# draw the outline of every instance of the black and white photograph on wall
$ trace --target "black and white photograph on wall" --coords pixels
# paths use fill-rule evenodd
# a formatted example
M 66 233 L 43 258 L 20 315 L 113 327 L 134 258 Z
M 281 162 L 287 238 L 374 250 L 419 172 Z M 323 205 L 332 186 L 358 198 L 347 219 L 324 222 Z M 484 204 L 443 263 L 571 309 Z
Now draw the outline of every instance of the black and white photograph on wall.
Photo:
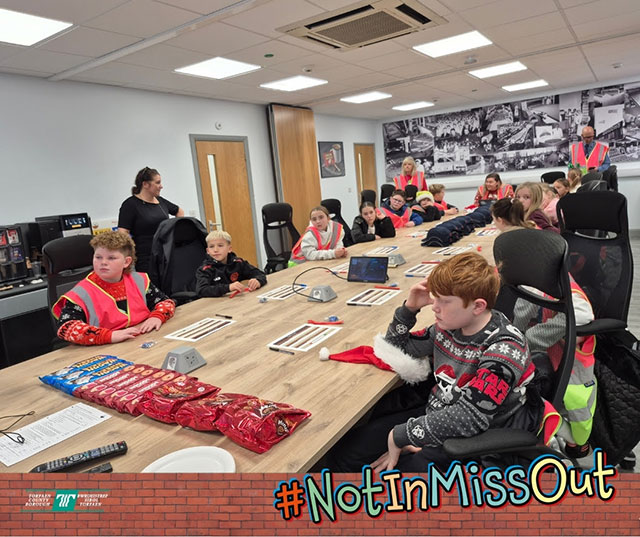
M 318 142 L 321 177 L 323 178 L 345 176 L 344 151 L 342 142 Z
M 413 156 L 429 178 L 567 166 L 570 159 L 569 150 L 570 144 L 579 141 L 583 126 L 594 126 L 597 139 L 609 145 L 612 163 L 640 160 L 640 81 L 558 95 L 548 95 L 532 99 L 499 104 L 446 114 L 438 114 L 383 124 L 386 181 L 390 181 L 399 173 L 403 159 L 407 156 Z

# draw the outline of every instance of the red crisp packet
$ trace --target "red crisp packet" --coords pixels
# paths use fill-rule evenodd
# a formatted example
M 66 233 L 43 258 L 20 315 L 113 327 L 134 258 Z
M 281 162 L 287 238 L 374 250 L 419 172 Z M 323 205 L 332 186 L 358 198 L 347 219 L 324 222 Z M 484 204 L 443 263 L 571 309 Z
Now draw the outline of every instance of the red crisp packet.
M 176 413 L 175 418 L 176 423 L 184 427 L 188 427 L 200 431 L 217 431 L 216 422 L 229 404 L 241 398 L 249 397 L 241 394 L 224 393 L 204 398 L 185 402 Z
M 138 405 L 138 410 L 151 418 L 168 423 L 175 423 L 175 415 L 179 408 L 188 401 L 201 398 L 209 395 L 218 393 L 221 388 L 201 382 L 191 376 L 186 378 L 173 381 L 146 392 L 144 397 Z
M 222 415 L 216 423 L 217 428 L 226 436 L 240 445 L 257 453 L 263 453 L 269 450 L 272 446 L 291 434 L 302 421 L 311 416 L 310 412 L 296 408 L 288 404 L 275 402 L 252 397 L 248 397 L 236 401 L 228 405 Z

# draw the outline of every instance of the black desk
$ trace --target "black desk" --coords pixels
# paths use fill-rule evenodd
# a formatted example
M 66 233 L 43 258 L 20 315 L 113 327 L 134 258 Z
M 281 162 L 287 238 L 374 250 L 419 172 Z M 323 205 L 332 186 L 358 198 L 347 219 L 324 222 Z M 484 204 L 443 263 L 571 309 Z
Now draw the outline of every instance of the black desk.
M 12 282 L 6 285 L 13 285 L 12 289 L 0 291 L 0 367 L 9 366 L 50 351 L 54 333 L 47 301 L 47 286 L 46 277 L 42 276 L 42 282 L 32 284 L 33 278 L 22 281 Z

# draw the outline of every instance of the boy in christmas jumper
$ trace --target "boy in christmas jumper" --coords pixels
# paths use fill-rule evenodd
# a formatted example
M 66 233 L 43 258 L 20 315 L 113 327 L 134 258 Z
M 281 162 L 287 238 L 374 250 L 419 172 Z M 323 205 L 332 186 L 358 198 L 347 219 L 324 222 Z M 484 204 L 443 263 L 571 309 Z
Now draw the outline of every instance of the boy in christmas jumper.
M 414 371 L 404 377 L 414 382 L 433 378 L 435 384 L 423 398 L 427 403 L 395 412 L 389 412 L 350 432 L 338 445 L 329 458 L 330 464 L 335 471 L 352 472 L 369 463 L 378 472 L 393 469 L 415 472 L 426 471 L 430 462 L 445 470 L 452 461 L 441 448 L 444 441 L 450 438 L 475 436 L 490 428 L 521 428 L 537 433 L 542 417 L 542 400 L 533 397 L 528 403 L 526 386 L 533 377 L 534 370 L 525 338 L 502 313 L 493 310 L 500 284 L 496 270 L 476 253 L 461 254 L 439 264 L 428 278 L 411 287 L 406 303 L 396 310 L 385 337 L 378 336 L 374 345 L 375 355 L 397 370 L 397 364 L 412 364 Z M 412 333 L 419 311 L 428 304 L 432 307 L 437 322 L 431 327 Z
M 56 302 L 53 307 L 53 313 L 58 321 L 58 337 L 69 342 L 85 345 L 95 345 L 121 342 L 160 328 L 160 326 L 174 315 L 176 304 L 160 291 L 149 279 L 146 273 L 140 273 L 130 270 L 135 258 L 135 245 L 129 235 L 113 231 L 98 234 L 90 243 L 94 250 L 93 271 Z
M 264 272 L 232 253 L 231 236 L 226 231 L 213 231 L 206 236 L 207 247 L 207 256 L 196 272 L 196 291 L 199 297 L 220 297 L 229 292 L 248 290 L 253 291 L 265 285 L 267 281 Z M 245 284 L 239 283 L 244 280 L 248 280 Z

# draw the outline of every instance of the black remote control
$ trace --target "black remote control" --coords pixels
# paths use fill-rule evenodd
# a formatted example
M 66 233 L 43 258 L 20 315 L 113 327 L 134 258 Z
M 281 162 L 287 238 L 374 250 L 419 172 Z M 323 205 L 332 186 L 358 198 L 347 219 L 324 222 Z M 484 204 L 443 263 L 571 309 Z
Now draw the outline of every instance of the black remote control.
M 64 472 L 77 465 L 103 458 L 122 454 L 126 453 L 128 448 L 125 441 L 120 442 L 83 452 L 44 463 L 33 468 L 30 472 L 48 473 L 49 472 Z
M 84 473 L 110 473 L 114 470 L 110 462 L 107 462 L 102 464 L 85 471 Z

